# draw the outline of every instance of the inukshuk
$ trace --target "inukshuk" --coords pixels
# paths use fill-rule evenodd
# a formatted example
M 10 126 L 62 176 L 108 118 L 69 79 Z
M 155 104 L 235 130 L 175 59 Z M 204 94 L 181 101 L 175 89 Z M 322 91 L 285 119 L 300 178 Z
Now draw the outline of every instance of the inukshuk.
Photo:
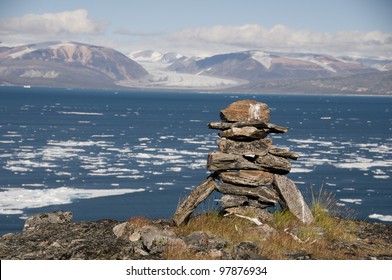
M 269 220 L 270 214 L 266 208 L 279 204 L 284 209 L 289 211 L 303 223 L 313 223 L 313 217 L 310 210 L 294 182 L 285 176 L 292 169 L 289 159 L 296 160 L 298 155 L 285 149 L 276 148 L 272 144 L 272 139 L 266 137 L 271 133 L 286 133 L 288 128 L 269 123 L 270 119 L 270 111 L 268 105 L 252 100 L 241 100 L 231 104 L 220 112 L 221 122 L 212 122 L 208 124 L 209 128 L 220 130 L 218 143 L 219 151 L 215 151 L 208 154 L 207 169 L 213 173 L 201 184 L 192 190 L 189 196 L 180 203 L 173 217 L 174 222 L 179 225 L 187 221 L 197 206 L 215 190 L 222 193 L 221 204 L 225 212 L 242 216 L 251 215 L 261 221 Z

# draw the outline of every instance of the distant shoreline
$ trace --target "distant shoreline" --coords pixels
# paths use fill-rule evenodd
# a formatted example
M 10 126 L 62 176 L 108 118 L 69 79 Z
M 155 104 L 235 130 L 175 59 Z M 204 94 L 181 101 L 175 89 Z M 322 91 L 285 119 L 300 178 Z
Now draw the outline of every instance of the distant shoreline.
M 28 90 L 36 88 L 49 89 L 57 89 L 73 91 L 74 90 L 93 90 L 123 92 L 146 92 L 157 93 L 161 92 L 166 93 L 182 93 L 189 94 L 187 93 L 204 94 L 217 94 L 248 95 L 261 95 L 265 94 L 270 95 L 300 95 L 304 96 L 308 95 L 319 96 L 342 96 L 365 97 L 392 97 L 392 94 L 383 94 L 355 93 L 350 92 L 344 93 L 339 93 L 333 92 L 329 93 L 325 92 L 291 92 L 285 91 L 281 92 L 277 91 L 232 91 L 228 89 L 212 89 L 210 90 L 198 88 L 189 89 L 191 88 L 160 88 L 138 87 L 121 87 L 121 86 L 110 88 L 78 87 L 66 87 L 42 86 L 36 86 L 32 85 L 27 88 L 23 85 L 0 85 L 0 93 L 2 88 L 17 88 L 28 91 Z

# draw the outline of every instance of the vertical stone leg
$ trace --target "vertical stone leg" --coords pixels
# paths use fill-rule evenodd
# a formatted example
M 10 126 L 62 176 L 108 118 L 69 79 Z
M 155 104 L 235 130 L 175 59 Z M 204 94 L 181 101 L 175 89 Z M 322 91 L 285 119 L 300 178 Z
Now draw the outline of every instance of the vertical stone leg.
M 216 188 L 216 183 L 212 177 L 210 177 L 198 186 L 193 189 L 190 194 L 185 200 L 181 202 L 173 216 L 173 220 L 176 224 L 178 226 L 187 221 L 191 215 L 198 205 L 208 197 Z
M 288 210 L 303 223 L 308 224 L 313 223 L 314 218 L 308 206 L 304 200 L 302 195 L 298 189 L 293 181 L 286 177 L 278 174 L 274 174 L 274 179 L 273 186 L 279 194 L 281 199 L 280 203 L 283 208 Z

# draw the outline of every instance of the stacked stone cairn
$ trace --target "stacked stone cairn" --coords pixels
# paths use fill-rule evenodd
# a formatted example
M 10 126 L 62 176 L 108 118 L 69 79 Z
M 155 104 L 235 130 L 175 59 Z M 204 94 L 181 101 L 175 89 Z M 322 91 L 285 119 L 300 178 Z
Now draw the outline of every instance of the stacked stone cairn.
M 208 124 L 209 128 L 221 130 L 219 134 L 220 138 L 217 143 L 220 150 L 208 153 L 207 169 L 213 173 L 201 184 L 193 189 L 189 196 L 180 203 L 173 217 L 173 221 L 178 225 L 186 222 L 199 204 L 207 198 L 214 190 L 222 193 L 221 206 L 226 214 L 232 214 L 250 219 L 259 223 L 270 220 L 272 214 L 266 209 L 278 204 L 284 209 L 289 211 L 302 222 L 308 224 L 313 222 L 313 215 L 294 182 L 285 176 L 292 169 L 289 159 L 297 160 L 298 154 L 285 149 L 277 148 L 272 145 L 272 139 L 267 137 L 271 133 L 286 133 L 288 128 L 269 123 L 270 119 L 270 111 L 268 105 L 254 100 L 241 100 L 231 104 L 220 112 L 221 122 L 212 122 Z

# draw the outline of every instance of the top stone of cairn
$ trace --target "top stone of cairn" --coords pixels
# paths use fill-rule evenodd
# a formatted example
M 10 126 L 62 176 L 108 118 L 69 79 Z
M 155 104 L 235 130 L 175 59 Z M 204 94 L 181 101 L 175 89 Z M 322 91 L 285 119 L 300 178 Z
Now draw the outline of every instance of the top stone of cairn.
M 267 104 L 255 101 L 256 100 L 241 100 L 236 102 L 232 103 L 226 108 L 220 111 L 220 116 L 222 121 L 235 122 L 245 122 L 249 121 L 268 122 L 270 121 L 270 110 Z

